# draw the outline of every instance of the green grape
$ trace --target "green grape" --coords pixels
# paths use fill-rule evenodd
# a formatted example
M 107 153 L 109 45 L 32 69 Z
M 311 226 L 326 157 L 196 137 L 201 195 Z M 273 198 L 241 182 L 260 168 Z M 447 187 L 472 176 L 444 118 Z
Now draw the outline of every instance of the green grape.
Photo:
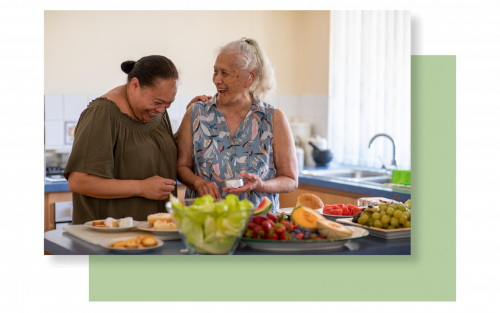
M 380 204 L 379 207 L 380 210 L 386 210 L 387 209 L 387 205 L 385 204 Z
M 404 203 L 407 205 L 408 209 L 411 209 L 411 199 L 408 200 Z
M 383 223 L 379 220 L 375 220 L 374 223 L 374 227 L 378 228 L 382 228 L 383 227 Z
M 386 215 L 381 218 L 381 222 L 384 224 L 388 224 L 390 221 L 390 216 Z
M 396 218 L 400 218 L 402 215 L 402 211 L 400 210 L 395 210 L 393 216 Z
M 370 227 L 374 225 L 374 221 L 376 221 L 372 218 L 370 218 L 368 222 L 368 226 L 370 226 Z
M 362 214 L 358 219 L 358 223 L 362 225 L 364 225 L 368 223 L 369 217 L 365 215 Z
M 403 212 L 402 215 L 403 216 L 407 218 L 408 220 L 409 216 L 409 213 L 407 212 Z
M 407 218 L 405 216 L 401 216 L 399 219 L 399 223 L 402 225 L 403 225 L 407 222 Z
M 394 226 L 395 227 L 399 225 L 399 220 L 397 218 L 393 217 L 392 217 L 390 221 L 391 226 Z
M 394 213 L 394 208 L 390 207 L 386 210 L 387 214 L 387 215 L 392 216 Z
M 392 204 L 387 207 L 389 208 L 393 208 L 391 209 L 395 210 L 397 209 L 396 205 Z
M 384 210 L 379 213 L 382 218 L 384 216 L 387 215 L 386 211 Z
M 386 229 L 387 229 L 389 225 L 387 224 L 389 223 L 383 223 L 383 228 Z
M 390 225 L 386 228 L 389 229 L 395 229 L 395 227 L 391 225 Z
M 405 211 L 406 209 L 404 205 L 402 204 L 398 205 L 397 204 L 397 209 L 402 210 L 400 211 Z
M 411 222 L 409 221 L 407 221 L 404 225 L 405 228 L 411 228 Z
M 375 220 L 380 220 L 381 216 L 379 213 L 373 213 L 372 218 Z

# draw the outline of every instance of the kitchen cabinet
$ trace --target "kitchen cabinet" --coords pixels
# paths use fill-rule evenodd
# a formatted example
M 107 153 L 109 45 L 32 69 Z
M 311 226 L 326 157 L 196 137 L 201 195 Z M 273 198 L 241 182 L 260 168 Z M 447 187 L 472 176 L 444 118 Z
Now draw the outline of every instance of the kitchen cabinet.
M 358 198 L 367 197 L 373 197 L 369 195 L 354 193 L 333 189 L 304 184 L 299 184 L 298 188 L 294 191 L 290 193 L 281 193 L 279 199 L 281 208 L 295 207 L 298 198 L 301 194 L 305 193 L 309 193 L 313 194 L 317 196 L 322 200 L 324 204 L 336 204 L 340 203 L 345 204 L 350 204 L 357 205 Z
M 72 201 L 72 193 L 68 191 L 63 192 L 49 192 L 45 193 L 44 210 L 44 233 L 50 230 L 54 230 L 56 228 L 55 219 L 55 202 L 61 202 Z

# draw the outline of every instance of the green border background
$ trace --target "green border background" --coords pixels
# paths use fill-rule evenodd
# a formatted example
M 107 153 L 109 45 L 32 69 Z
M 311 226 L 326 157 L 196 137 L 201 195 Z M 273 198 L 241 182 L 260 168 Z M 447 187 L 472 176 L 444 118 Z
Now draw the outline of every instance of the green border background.
M 180 256 L 89 256 L 89 301 L 394 301 L 456 301 L 456 56 L 411 56 L 412 148 L 412 168 L 413 172 L 412 197 L 412 256 L 406 256 Z M 378 292 L 363 292 L 358 288 L 363 281 L 363 289 Z M 303 286 L 300 288 L 288 288 L 291 286 Z

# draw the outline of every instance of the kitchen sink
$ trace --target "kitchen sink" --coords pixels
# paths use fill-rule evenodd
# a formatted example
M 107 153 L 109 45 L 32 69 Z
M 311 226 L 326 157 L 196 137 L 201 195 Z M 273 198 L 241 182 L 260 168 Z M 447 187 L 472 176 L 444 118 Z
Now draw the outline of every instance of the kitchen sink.
M 306 170 L 302 172 L 303 175 L 307 175 L 319 177 L 331 178 L 349 181 L 358 182 L 375 183 L 379 184 L 390 183 L 392 182 L 392 178 L 389 174 L 382 172 L 378 172 L 362 170 L 356 170 L 346 169 L 344 170 Z

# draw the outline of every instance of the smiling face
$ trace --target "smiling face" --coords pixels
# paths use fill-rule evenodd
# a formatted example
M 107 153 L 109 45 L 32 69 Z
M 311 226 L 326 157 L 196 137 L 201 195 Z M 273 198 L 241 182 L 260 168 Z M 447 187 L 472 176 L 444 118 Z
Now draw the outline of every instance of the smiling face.
M 168 109 L 174 100 L 177 92 L 177 80 L 171 79 L 167 80 L 163 79 L 158 79 L 153 87 L 141 87 L 137 79 L 133 78 L 130 84 L 130 88 L 131 92 L 129 101 L 135 117 L 142 121 L 149 122 L 158 114 L 164 113 L 166 109 Z
M 217 58 L 214 67 L 213 81 L 217 89 L 217 103 L 222 105 L 236 103 L 234 102 L 243 101 L 248 97 L 249 89 L 253 81 L 253 72 L 241 71 L 236 64 L 237 58 L 237 54 L 232 54 L 220 53 Z

